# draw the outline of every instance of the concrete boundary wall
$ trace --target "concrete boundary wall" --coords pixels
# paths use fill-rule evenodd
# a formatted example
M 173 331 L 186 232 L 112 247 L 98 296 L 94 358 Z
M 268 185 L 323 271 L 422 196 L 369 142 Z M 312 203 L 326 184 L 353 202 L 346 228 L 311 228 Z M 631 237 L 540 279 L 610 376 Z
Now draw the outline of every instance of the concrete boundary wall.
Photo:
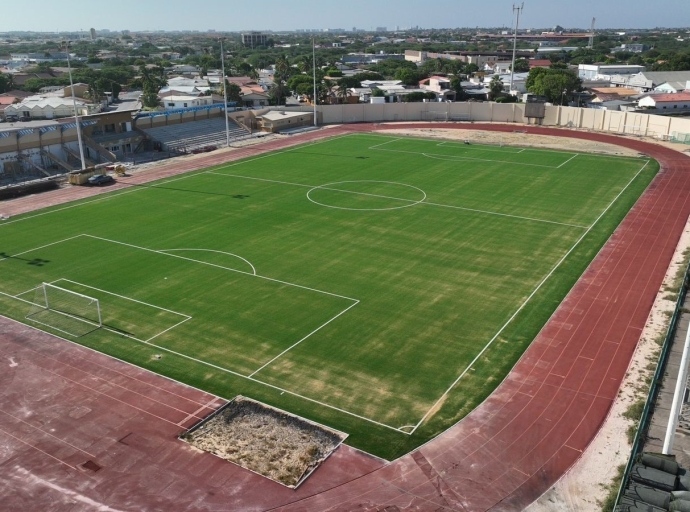
M 674 132 L 690 133 L 690 118 L 653 115 L 641 113 L 603 110 L 573 107 L 547 106 L 544 119 L 531 121 L 524 117 L 525 105 L 520 103 L 506 104 L 491 102 L 455 102 L 449 103 L 432 102 L 428 103 L 396 103 L 376 104 L 322 105 L 317 106 L 319 124 L 341 124 L 365 122 L 461 121 L 514 123 L 518 125 L 533 124 L 564 127 L 616 134 L 624 134 L 666 138 Z M 300 107 L 271 107 L 270 110 L 297 111 L 312 111 L 313 107 L 304 106 Z

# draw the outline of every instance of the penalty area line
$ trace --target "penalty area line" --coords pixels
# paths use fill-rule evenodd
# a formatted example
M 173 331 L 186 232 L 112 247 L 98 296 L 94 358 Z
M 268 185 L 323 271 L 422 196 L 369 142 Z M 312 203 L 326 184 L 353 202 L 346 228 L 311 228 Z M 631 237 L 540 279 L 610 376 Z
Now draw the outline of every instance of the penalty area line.
M 613 199 L 609 204 L 573 245 L 560 259 L 544 278 L 540 281 L 530 294 L 525 300 L 482 349 L 462 372 L 436 401 L 420 420 L 410 434 L 415 432 L 437 406 L 450 392 L 465 375 L 472 369 L 474 365 L 508 326 L 524 308 L 528 303 L 567 258 L 620 197 L 630 185 L 648 165 L 648 160 L 630 180 L 626 185 Z
M 358 300 L 352 304 L 348 307 L 315 329 L 295 343 L 267 362 L 249 375 L 250 378 L 260 371 L 268 366 L 288 352 L 311 336 L 336 319 L 347 312 L 352 308 L 357 305 L 360 301 Z

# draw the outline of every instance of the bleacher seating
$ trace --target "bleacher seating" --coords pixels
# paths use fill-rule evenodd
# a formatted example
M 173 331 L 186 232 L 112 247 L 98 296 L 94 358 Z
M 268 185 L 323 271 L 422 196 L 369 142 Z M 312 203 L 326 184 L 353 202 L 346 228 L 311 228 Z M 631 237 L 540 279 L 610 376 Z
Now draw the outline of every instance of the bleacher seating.
M 226 142 L 226 131 L 225 120 L 221 117 L 146 129 L 142 129 L 150 138 L 161 143 L 164 149 L 171 152 L 190 153 L 209 147 L 223 147 Z M 248 132 L 230 119 L 229 129 L 231 142 L 240 138 L 246 138 L 250 136 Z

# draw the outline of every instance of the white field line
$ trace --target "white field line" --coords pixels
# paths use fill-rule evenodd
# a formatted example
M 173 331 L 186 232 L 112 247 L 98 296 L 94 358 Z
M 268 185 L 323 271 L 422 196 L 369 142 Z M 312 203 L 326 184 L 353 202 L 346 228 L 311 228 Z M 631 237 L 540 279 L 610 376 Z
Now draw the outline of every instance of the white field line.
M 649 164 L 648 160 L 629 181 L 625 186 L 613 199 L 597 218 L 587 229 L 574 244 L 539 283 L 525 300 L 505 323 L 488 342 L 463 371 L 438 399 L 416 425 L 412 433 L 421 425 L 431 412 L 445 397 L 471 368 L 476 362 L 527 304 L 543 285 L 587 235 L 598 222 L 644 169 Z
M 186 359 L 253 382 L 308 401 L 319 405 L 380 426 L 392 430 L 408 435 L 411 433 L 402 431 L 397 428 L 337 407 L 271 384 L 262 381 L 251 376 L 247 376 L 226 368 L 187 355 L 150 342 L 151 338 L 148 340 L 143 340 L 130 335 L 123 334 L 119 332 L 103 326 L 102 328 L 111 332 L 125 337 L 141 343 Z M 47 324 L 31 319 L 26 319 L 32 322 L 40 324 L 72 337 L 77 337 L 76 335 Z M 327 322 L 328 323 L 344 313 L 359 302 L 359 300 Z M 0 294 L 13 298 L 15 297 L 0 291 Z M 32 302 L 26 301 L 22 301 L 32 304 Z M 326 325 L 320 326 L 317 330 Z M 187 321 L 186 319 L 179 323 Z
M 86 454 L 93 458 L 98 457 L 72 444 L 66 440 L 60 438 L 43 429 L 32 424 L 10 413 L 0 409 L 0 412 L 22 423 L 62 443 L 67 445 L 76 450 Z
M 38 250 L 55 245 L 61 243 L 77 238 L 84 235 L 79 234 L 74 236 L 70 237 L 34 248 L 15 254 L 1 258 L 0 262 L 10 259 Z
M 383 143 L 369 147 L 368 149 L 374 149 L 379 147 L 402 139 L 400 136 L 399 138 L 395 138 Z
M 437 155 L 429 153 L 401 150 L 393 150 L 384 148 L 372 147 L 370 149 L 377 151 L 383 151 L 397 153 L 410 154 L 419 155 L 434 159 L 449 161 L 461 161 L 465 160 L 486 162 L 499 163 L 514 165 L 526 166 L 553 169 L 557 168 L 557 167 L 538 164 L 534 164 L 490 159 L 486 159 L 474 157 L 470 157 L 455 155 Z
M 220 176 L 232 177 L 253 180 L 263 181 L 313 189 L 321 189 L 368 196 L 397 200 L 403 202 L 455 209 L 468 211 L 490 215 L 495 215 L 519 219 L 529 221 L 560 225 L 585 229 L 585 226 L 560 222 L 502 213 L 443 204 L 429 202 L 425 200 L 420 201 L 381 195 L 346 190 L 323 186 L 318 186 L 289 182 L 244 176 L 240 175 L 217 173 L 208 173 L 212 174 L 216 174 Z
M 151 337 L 147 340 L 145 341 L 149 341 L 154 339 L 162 335 L 188 321 L 193 318 L 191 316 L 187 316 L 189 317 L 185 318 L 176 324 L 158 333 Z
M 638 161 L 644 160 L 637 156 L 613 155 L 594 153 L 580 152 L 582 153 L 576 153 L 580 156 L 587 156 L 603 158 L 632 159 Z M 547 148 L 542 148 L 524 147 L 521 151 L 539 152 L 546 153 L 556 153 L 574 155 L 574 151 L 564 151 Z M 352 134 L 362 137 L 367 137 L 390 138 L 390 135 L 384 135 L 373 133 L 356 132 Z M 414 140 L 419 140 L 438 143 L 439 139 L 437 138 L 419 137 L 413 135 L 406 138 Z M 461 144 L 454 140 L 448 140 L 445 142 Z M 502 147 L 489 144 L 481 144 L 485 146 L 496 147 Z M 506 144 L 503 146 L 519 147 Z
M 570 158 L 555 168 L 560 168 L 562 167 L 579 155 L 575 154 Z
M 113 240 L 93 235 L 83 234 L 85 236 L 111 243 L 125 246 L 174 258 L 180 259 L 197 263 L 249 276 L 303 289 L 356 302 L 359 300 L 333 293 L 285 281 L 243 271 L 210 263 L 157 250 L 147 248 L 123 242 Z
M 425 201 L 422 201 L 420 204 L 461 210 L 491 215 L 507 217 L 536 222 L 553 224 L 558 225 L 583 229 L 587 229 L 587 226 L 580 225 L 547 220 L 528 217 L 482 210 L 457 206 L 434 203 Z
M 235 257 L 243 261 L 248 264 L 251 268 L 254 275 L 258 274 L 257 273 L 255 267 L 246 259 L 238 255 L 231 253 L 223 251 L 207 249 L 182 248 L 175 249 L 163 249 L 159 252 L 166 252 L 189 251 L 198 251 L 218 253 L 227 255 Z
M 260 371 L 268 366 L 285 354 L 314 334 L 333 321 L 339 317 L 347 312 L 359 303 L 359 300 L 340 312 L 295 343 L 267 362 L 249 375 L 250 378 Z
M 148 303 L 101 289 L 65 278 L 61 278 L 52 282 L 51 284 L 63 281 L 94 290 L 106 294 L 114 296 L 119 298 L 173 314 L 184 318 L 183 320 L 159 332 L 150 338 L 149 339 L 153 339 L 169 331 L 191 319 L 192 319 L 192 316 L 188 315 Z M 126 334 L 102 324 L 101 328 L 110 332 L 133 339 L 137 341 L 144 341 L 130 334 Z
M 68 282 L 76 285 L 91 289 L 126 300 L 147 306 L 164 311 L 183 317 L 188 320 L 192 318 L 191 316 L 171 310 L 138 300 L 111 292 L 107 291 L 91 286 L 65 278 L 60 278 L 52 283 L 56 283 L 62 281 Z M 83 235 L 86 236 L 91 236 L 89 235 Z
M 183 358 L 215 369 L 253 382 L 273 389 L 308 401 L 316 404 L 357 418 L 410 436 L 410 433 L 401 431 L 397 428 L 337 407 L 299 394 L 289 390 L 273 385 L 250 376 L 244 375 L 229 369 L 193 357 L 143 340 L 136 340 L 142 343 L 155 348 Z
M 26 317 L 27 320 L 31 322 L 45 326 L 51 329 L 51 330 L 55 330 L 70 336 L 77 338 L 84 335 L 77 335 L 56 327 L 52 325 L 45 323 L 30 317 Z M 93 325 L 88 322 L 84 322 L 90 325 L 94 326 L 94 328 L 91 332 L 99 327 Z M 76 320 L 80 320 L 65 314 L 64 316 L 70 317 Z M 59 311 L 55 313 L 60 313 Z
M 190 178 L 206 172 L 203 170 L 190 170 L 184 172 L 182 176 L 165 180 L 161 182 L 156 181 L 140 184 L 127 184 L 133 188 L 120 191 L 114 191 L 111 193 L 106 193 L 94 199 L 85 201 L 75 200 L 80 202 L 45 212 L 35 214 L 22 217 L 18 219 L 0 222 L 0 227 L 69 209 L 93 203 L 116 198 L 129 193 L 156 187 L 177 181 Z M 252 158 L 243 159 L 236 162 L 224 164 L 218 164 L 210 168 L 222 169 L 255 161 L 261 159 L 297 150 L 308 145 L 313 145 L 331 141 L 345 137 L 351 136 L 353 134 L 344 134 L 339 136 L 329 137 L 320 140 L 307 142 L 282 150 L 270 151 L 265 154 Z
M 487 146 L 494 149 L 485 149 L 482 147 L 478 147 L 477 148 L 478 144 L 472 144 L 468 145 L 463 142 L 449 141 L 445 141 L 436 145 L 439 146 L 445 145 L 454 146 L 460 146 L 461 148 L 469 150 L 470 152 L 475 151 L 493 152 L 497 152 L 511 154 L 517 154 L 525 150 L 523 149 L 514 152 L 515 147 L 511 146 L 499 146 L 487 145 L 481 144 L 481 146 Z M 509 150 L 503 149 L 508 148 Z

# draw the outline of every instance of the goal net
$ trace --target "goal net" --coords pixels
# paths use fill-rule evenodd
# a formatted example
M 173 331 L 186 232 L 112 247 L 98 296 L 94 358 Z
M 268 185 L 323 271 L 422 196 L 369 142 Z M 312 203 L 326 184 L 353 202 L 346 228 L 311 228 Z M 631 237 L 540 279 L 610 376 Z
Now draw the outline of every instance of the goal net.
M 41 324 L 74 337 L 80 337 L 101 327 L 102 323 L 100 304 L 98 299 L 56 286 L 49 283 L 43 283 L 36 288 L 31 310 L 26 318 L 33 322 Z

